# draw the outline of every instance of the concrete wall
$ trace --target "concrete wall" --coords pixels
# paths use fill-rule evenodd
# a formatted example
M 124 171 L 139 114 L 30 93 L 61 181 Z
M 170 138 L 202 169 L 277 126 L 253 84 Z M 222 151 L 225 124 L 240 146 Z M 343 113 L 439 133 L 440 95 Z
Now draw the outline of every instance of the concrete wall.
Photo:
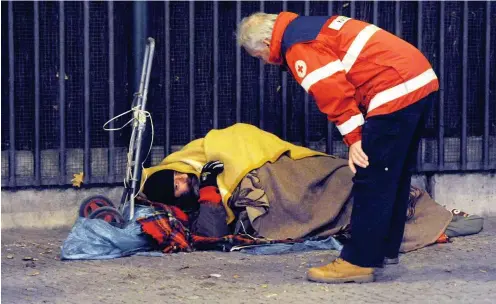
M 93 195 L 105 195 L 118 205 L 124 187 L 109 187 L 105 188 L 75 189 L 55 189 L 33 190 L 1 191 L 1 229 L 21 227 L 40 228 L 52 228 L 72 225 L 76 219 L 80 203 L 87 197 Z M 485 216 L 496 215 L 496 174 L 481 173 L 479 174 L 440 174 L 429 177 L 423 176 L 416 176 L 412 183 L 424 189 L 428 189 L 438 203 L 450 209 L 457 208 L 472 214 L 477 214 Z
M 1 191 L 1 228 L 6 229 L 19 227 L 30 228 L 53 228 L 65 226 L 71 226 L 75 221 L 77 217 L 80 204 L 85 198 L 94 195 L 103 195 L 109 198 L 118 206 L 123 191 L 123 187 L 107 187 L 103 188 L 77 189 L 55 189 L 33 190 Z
M 442 174 L 434 175 L 430 180 L 430 187 L 433 198 L 440 204 L 450 209 L 456 208 L 461 209 L 469 213 L 487 216 L 492 215 L 496 215 L 496 174 L 483 173 L 477 174 Z

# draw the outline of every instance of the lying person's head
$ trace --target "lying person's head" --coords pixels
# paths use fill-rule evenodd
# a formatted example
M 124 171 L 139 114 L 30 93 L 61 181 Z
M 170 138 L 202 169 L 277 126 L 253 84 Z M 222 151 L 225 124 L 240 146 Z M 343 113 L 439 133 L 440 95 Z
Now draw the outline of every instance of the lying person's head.
M 198 202 L 199 192 L 199 185 L 198 178 L 193 174 L 188 174 L 170 170 L 164 170 L 156 172 L 147 178 L 142 191 L 151 202 L 158 202 L 179 207 L 186 212 L 191 212 L 197 210 L 199 206 Z

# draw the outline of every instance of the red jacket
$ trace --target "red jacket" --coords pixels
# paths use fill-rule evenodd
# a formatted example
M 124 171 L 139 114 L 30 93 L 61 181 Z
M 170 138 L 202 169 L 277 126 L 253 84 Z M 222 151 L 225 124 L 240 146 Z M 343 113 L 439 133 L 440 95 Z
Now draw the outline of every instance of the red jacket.
M 439 88 L 438 80 L 428 61 L 418 49 L 396 36 L 371 24 L 342 16 L 324 17 L 300 17 L 294 13 L 284 12 L 277 17 L 272 35 L 269 60 L 273 63 L 283 63 L 287 65 L 295 78 L 306 91 L 314 97 L 320 110 L 327 115 L 329 120 L 335 123 L 346 144 L 350 145 L 361 139 L 361 127 L 365 117 L 392 113 L 416 102 Z M 313 26 L 315 34 L 311 34 Z

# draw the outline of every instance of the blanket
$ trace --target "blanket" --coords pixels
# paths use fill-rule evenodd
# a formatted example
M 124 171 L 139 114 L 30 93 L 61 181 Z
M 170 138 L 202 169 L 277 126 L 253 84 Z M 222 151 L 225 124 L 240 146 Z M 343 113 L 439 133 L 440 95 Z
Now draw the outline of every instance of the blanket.
M 302 238 L 313 236 L 328 236 L 345 232 L 349 227 L 353 202 L 351 194 L 353 176 L 347 165 L 346 160 L 316 156 L 294 161 L 283 155 L 277 162 L 266 164 L 257 170 L 251 172 L 235 191 L 230 204 L 233 208 L 244 206 L 254 229 L 260 235 L 271 239 Z M 412 187 L 410 198 L 408 220 L 406 224 L 404 237 L 401 248 L 402 252 L 411 251 L 434 243 L 445 231 L 452 218 L 452 213 L 438 204 L 424 191 Z M 265 195 L 267 199 L 261 200 Z
M 236 124 L 228 128 L 209 131 L 205 137 L 192 141 L 181 150 L 166 157 L 159 165 L 144 170 L 142 183 L 146 183 L 146 178 L 159 171 L 167 169 L 187 173 L 199 174 L 203 165 L 210 160 L 219 160 L 224 163 L 224 171 L 218 178 L 219 188 L 227 215 L 227 221 L 230 225 L 236 217 L 233 208 L 242 208 L 243 218 L 248 219 L 252 226 L 260 236 L 271 239 L 298 239 L 312 235 L 323 236 L 333 235 L 348 228 L 353 204 L 351 196 L 353 174 L 347 166 L 347 161 L 286 142 L 274 135 L 247 124 Z M 452 217 L 451 213 L 437 204 L 426 193 L 416 198 L 415 217 L 409 217 L 401 250 L 410 251 L 434 243 L 444 232 Z M 237 210 L 238 220 L 241 214 Z
M 224 172 L 218 176 L 217 181 L 227 215 L 227 222 L 231 223 L 235 218 L 234 213 L 228 205 L 228 201 L 234 190 L 243 178 L 251 171 L 260 167 L 268 162 L 275 162 L 283 153 L 294 160 L 318 155 L 330 158 L 334 157 L 303 147 L 291 144 L 270 133 L 248 124 L 239 123 L 224 129 L 214 130 L 209 131 L 205 137 L 192 141 L 181 150 L 166 157 L 159 165 L 145 169 L 142 175 L 142 186 L 147 178 L 156 172 L 163 170 L 173 170 L 185 173 L 191 173 L 198 176 L 204 164 L 213 160 L 220 160 L 224 165 Z
M 194 250 L 209 250 L 213 249 L 225 251 L 229 251 L 232 247 L 237 246 L 258 245 L 292 243 L 301 243 L 305 241 L 304 239 L 297 239 L 273 240 L 261 238 L 255 238 L 251 236 L 242 234 L 228 235 L 220 237 L 208 237 L 191 233 L 188 228 L 189 219 L 187 215 L 177 207 L 165 205 L 165 204 L 151 202 L 145 199 L 141 199 L 139 203 L 152 207 L 154 210 L 153 214 L 138 218 L 137 221 L 141 226 L 142 232 L 150 237 L 154 244 L 154 247 L 160 249 L 163 253 L 190 252 Z

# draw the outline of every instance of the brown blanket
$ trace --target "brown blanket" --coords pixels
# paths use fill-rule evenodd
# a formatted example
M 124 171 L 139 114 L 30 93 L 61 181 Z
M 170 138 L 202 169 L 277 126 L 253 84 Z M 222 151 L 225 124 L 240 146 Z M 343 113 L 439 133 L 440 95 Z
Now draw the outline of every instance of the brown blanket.
M 245 206 L 252 225 L 259 235 L 273 239 L 299 238 L 311 235 L 332 235 L 346 228 L 350 221 L 352 206 L 351 190 L 353 174 L 347 166 L 347 161 L 342 159 L 316 156 L 294 161 L 284 155 L 274 163 L 268 163 L 246 177 L 240 184 L 230 204 L 240 207 Z M 452 218 L 452 213 L 439 205 L 425 192 L 418 190 L 411 193 L 410 215 L 406 225 L 401 251 L 406 252 L 424 247 L 435 242 L 444 231 Z M 250 200 L 250 195 L 254 196 L 254 200 Z

